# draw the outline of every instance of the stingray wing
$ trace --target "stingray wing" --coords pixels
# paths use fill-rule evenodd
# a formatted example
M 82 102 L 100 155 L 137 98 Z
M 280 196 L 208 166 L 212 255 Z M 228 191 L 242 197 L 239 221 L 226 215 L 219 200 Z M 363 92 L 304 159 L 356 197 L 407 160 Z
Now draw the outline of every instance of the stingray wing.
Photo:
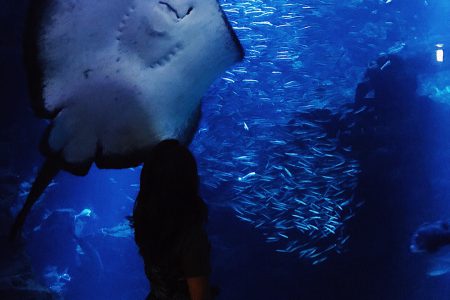
M 46 118 L 53 118 L 65 101 L 61 98 L 50 98 L 44 96 L 44 89 L 53 79 L 70 75 L 74 77 L 88 75 L 90 62 L 87 58 L 112 44 L 117 33 L 115 30 L 129 7 L 131 2 L 127 0 L 99 1 L 90 2 L 91 7 L 86 7 L 87 1 L 59 0 L 38 0 L 30 2 L 29 14 L 24 49 L 29 78 L 29 83 L 31 87 L 32 106 L 38 116 Z M 74 74 L 74 70 L 80 70 L 80 74 Z

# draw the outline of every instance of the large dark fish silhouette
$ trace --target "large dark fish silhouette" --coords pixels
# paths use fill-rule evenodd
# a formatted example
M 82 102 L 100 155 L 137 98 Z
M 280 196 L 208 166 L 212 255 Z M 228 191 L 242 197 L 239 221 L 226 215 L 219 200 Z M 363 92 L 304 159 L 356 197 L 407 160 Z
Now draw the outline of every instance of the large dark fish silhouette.
M 438 251 L 442 248 L 450 245 L 450 221 L 436 221 L 438 222 L 424 224 L 419 227 L 414 234 L 411 241 L 410 248 L 411 252 L 416 253 L 434 253 Z
M 189 144 L 197 127 L 200 116 L 200 101 L 207 88 L 226 68 L 243 59 L 244 53 L 240 43 L 216 0 L 33 0 L 31 6 L 25 49 L 26 62 L 29 68 L 29 80 L 33 108 L 38 116 L 52 120 L 42 142 L 42 152 L 47 158 L 38 175 L 11 231 L 11 238 L 15 237 L 23 225 L 27 214 L 59 170 L 63 169 L 77 175 L 86 175 L 94 161 L 99 168 L 123 168 L 135 166 L 143 162 L 146 154 L 159 141 L 171 138 Z

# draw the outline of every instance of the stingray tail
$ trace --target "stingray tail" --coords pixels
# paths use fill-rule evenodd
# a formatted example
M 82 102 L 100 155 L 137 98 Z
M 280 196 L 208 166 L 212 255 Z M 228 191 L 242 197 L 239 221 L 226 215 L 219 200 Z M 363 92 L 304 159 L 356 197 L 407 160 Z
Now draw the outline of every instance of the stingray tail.
M 21 230 L 25 222 L 26 218 L 32 207 L 36 202 L 60 170 L 60 166 L 57 161 L 51 159 L 47 159 L 44 163 L 39 172 L 33 184 L 25 202 L 25 203 L 17 216 L 13 225 L 11 229 L 9 237 L 10 241 L 14 241 Z

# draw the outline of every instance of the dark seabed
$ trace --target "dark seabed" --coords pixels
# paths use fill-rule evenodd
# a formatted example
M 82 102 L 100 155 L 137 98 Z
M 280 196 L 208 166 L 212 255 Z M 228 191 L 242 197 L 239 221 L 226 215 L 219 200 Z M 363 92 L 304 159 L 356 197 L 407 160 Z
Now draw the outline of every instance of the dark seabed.
M 230 68 L 211 86 L 203 100 L 203 117 L 191 147 L 200 167 L 202 195 L 210 208 L 208 231 L 212 243 L 213 271 L 212 280 L 220 289 L 219 299 L 394 300 L 450 300 L 450 248 L 445 242 L 450 233 L 443 224 L 450 219 L 450 66 L 447 50 L 450 46 L 450 2 L 446 0 L 221 0 L 221 5 L 247 53 L 244 61 Z M 38 150 L 40 138 L 47 124 L 34 116 L 30 106 L 21 46 L 28 1 L 0 1 L 0 82 L 2 107 L 0 111 L 0 299 L 100 299 L 117 300 L 145 299 L 149 286 L 126 217 L 130 215 L 138 189 L 140 168 L 120 170 L 99 170 L 93 167 L 86 178 L 60 173 L 33 209 L 26 223 L 23 240 L 12 245 L 5 239 L 13 218 L 21 206 L 43 159 Z M 388 70 L 378 78 L 383 94 L 368 95 L 364 101 L 355 103 L 355 92 L 368 67 L 381 53 L 390 54 L 391 60 L 377 69 Z M 420 251 L 419 242 L 428 243 L 444 241 L 436 251 Z M 444 62 L 437 62 L 437 54 L 443 50 Z M 397 57 L 405 64 L 400 67 L 394 64 Z M 413 86 L 417 76 L 417 91 Z

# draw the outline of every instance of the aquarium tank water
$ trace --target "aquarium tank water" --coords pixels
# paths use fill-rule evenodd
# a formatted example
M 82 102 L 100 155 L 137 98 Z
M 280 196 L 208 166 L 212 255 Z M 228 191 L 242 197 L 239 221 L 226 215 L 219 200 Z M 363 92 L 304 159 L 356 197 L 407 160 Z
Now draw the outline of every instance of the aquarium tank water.
M 293 299 L 320 300 L 450 300 L 450 1 L 444 0 L 219 0 L 220 4 L 245 51 L 245 58 L 222 73 L 202 98 L 202 118 L 190 147 L 198 162 L 202 196 L 209 207 L 208 234 L 212 247 L 212 268 L 211 283 L 219 288 L 218 300 L 289 300 Z M 13 219 L 23 205 L 43 159 L 37 149 L 48 122 L 36 117 L 31 110 L 23 54 L 24 32 L 27 28 L 27 10 L 31 1 L 2 1 L 0 11 L 0 85 L 1 89 L 0 166 L 0 299 L 144 300 L 150 289 L 127 217 L 131 215 L 139 187 L 140 167 L 116 170 L 92 168 L 86 176 L 80 177 L 62 172 L 53 180 L 27 218 L 21 237 L 12 243 L 7 238 Z

